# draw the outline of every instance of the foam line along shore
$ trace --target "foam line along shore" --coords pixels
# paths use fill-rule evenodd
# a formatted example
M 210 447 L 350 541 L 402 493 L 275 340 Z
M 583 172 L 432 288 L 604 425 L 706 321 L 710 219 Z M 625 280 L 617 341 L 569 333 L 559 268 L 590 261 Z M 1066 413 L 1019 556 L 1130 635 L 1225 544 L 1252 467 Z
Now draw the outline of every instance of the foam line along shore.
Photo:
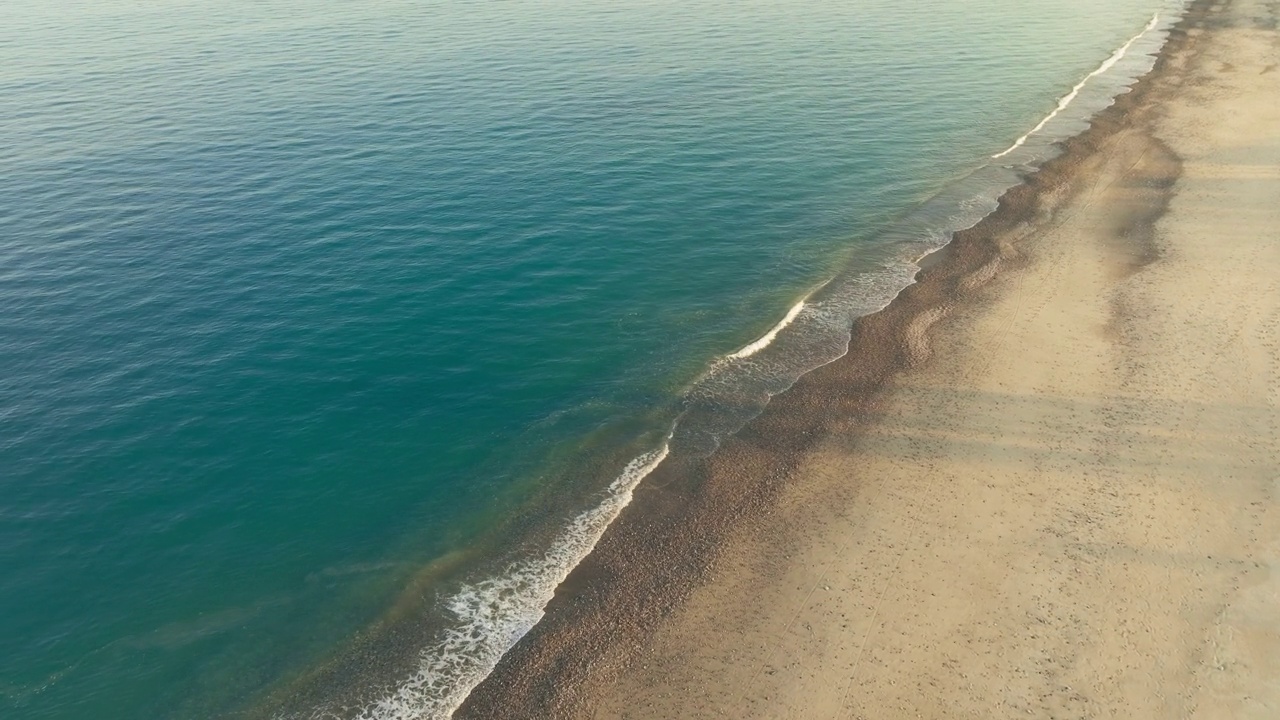
M 565 714 L 570 717 L 1129 717 L 1268 718 L 1280 711 L 1280 632 L 1273 609 L 1280 586 L 1280 513 L 1276 482 L 1280 443 L 1280 256 L 1273 238 L 1280 223 L 1280 156 L 1277 60 L 1280 8 L 1264 0 L 1197 2 L 1176 32 L 1155 73 L 1033 182 L 1032 205 L 989 239 L 995 254 L 910 320 L 904 339 L 909 365 L 896 372 L 871 413 L 832 428 L 804 454 L 768 515 L 756 517 L 725 544 L 711 580 L 668 616 L 616 681 Z
M 572 571 L 615 516 L 677 514 L 704 480 L 725 490 L 729 515 L 739 501 L 712 473 L 732 464 L 717 451 L 804 377 L 847 352 L 859 317 L 880 311 L 926 266 L 945 260 L 938 247 L 994 210 L 997 199 L 1144 71 L 1181 3 L 1171 0 L 831 2 L 675 3 L 659 0 L 476 3 L 399 1 L 310 7 L 303 1 L 161 4 L 114 0 L 62 5 L 13 0 L 0 16 L 0 198 L 0 362 L 7 370 L 0 422 L 0 715 L 21 720 L 267 718 L 446 715 L 557 602 L 553 595 L 606 591 L 614 580 Z M 672 542 L 669 567 L 651 557 L 634 568 L 660 582 L 700 550 Z
M 803 295 L 761 337 L 713 361 L 699 378 L 681 394 L 683 406 L 660 453 L 686 469 L 715 453 L 721 441 L 740 429 L 806 373 L 839 358 L 848 350 L 854 320 L 884 308 L 916 275 L 922 257 L 933 253 L 956 232 L 971 226 L 996 207 L 995 198 L 1019 181 L 1022 173 L 1056 154 L 1054 140 L 1110 102 L 1112 96 L 1146 71 L 1170 24 L 1156 16 L 1075 85 L 1067 98 L 1057 100 L 1055 109 L 1017 142 L 1017 163 L 977 161 L 972 171 L 884 231 L 878 271 L 862 265 L 834 276 Z M 396 653 L 367 649 L 365 655 L 406 656 L 410 670 L 398 669 L 374 677 L 361 675 L 350 702 L 366 706 L 362 718 L 442 717 L 451 712 L 515 642 L 536 624 L 553 592 L 586 553 L 563 551 L 568 545 L 585 549 L 578 532 L 558 533 L 545 550 L 487 567 L 441 600 L 434 613 L 440 617 L 419 647 L 402 640 Z M 572 530 L 584 516 L 598 517 L 601 508 L 617 506 L 616 488 L 610 486 L 569 526 Z M 645 452 L 621 473 L 633 482 L 642 482 L 634 467 L 654 468 Z M 384 688 L 383 681 L 391 687 L 368 700 L 369 688 Z M 287 717 L 308 717 L 307 709 Z M 403 638 L 411 633 L 390 633 Z
M 854 321 L 848 354 L 801 377 L 738 433 L 723 440 L 711 456 L 691 459 L 672 456 L 640 486 L 638 500 L 623 514 L 548 607 L 547 618 L 518 644 L 464 705 L 457 717 L 492 717 L 501 712 L 527 717 L 572 717 L 602 695 L 633 661 L 656 629 L 677 611 L 714 568 L 719 547 L 743 528 L 769 514 L 813 444 L 835 432 L 852 432 L 877 409 L 885 382 L 922 361 L 927 347 L 918 341 L 949 308 L 972 297 L 976 289 L 1000 271 L 1001 243 L 1020 228 L 1034 228 L 1082 166 L 1108 138 L 1124 129 L 1129 113 L 1143 104 L 1170 68 L 1169 58 L 1188 51 L 1187 25 L 1201 22 L 1210 4 L 1198 1 L 1178 21 L 1151 72 L 1092 119 L 1087 130 L 1062 142 L 1059 154 L 1000 197 L 998 209 L 971 228 L 960 231 L 926 269 L 885 308 Z M 1157 25 L 1155 21 L 1121 48 L 1126 49 Z M 1118 51 L 1103 64 L 1109 67 L 1124 54 Z

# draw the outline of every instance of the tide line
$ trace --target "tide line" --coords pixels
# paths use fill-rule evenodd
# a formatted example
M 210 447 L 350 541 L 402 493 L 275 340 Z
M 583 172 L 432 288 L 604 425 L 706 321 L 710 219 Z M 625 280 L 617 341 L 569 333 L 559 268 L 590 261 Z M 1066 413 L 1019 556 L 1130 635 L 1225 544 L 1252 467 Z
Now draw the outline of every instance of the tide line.
M 542 555 L 510 565 L 503 573 L 465 586 L 445 602 L 456 622 L 439 641 L 423 650 L 416 672 L 359 714 L 357 720 L 448 720 L 474 689 L 491 673 L 501 659 L 542 617 L 557 588 L 593 550 L 611 524 L 632 501 L 635 488 L 669 455 L 670 433 L 660 447 L 634 458 L 608 487 L 599 503 L 575 517 Z
M 1096 69 L 1087 75 L 1059 100 L 1055 109 L 1038 124 L 1028 132 L 1019 138 L 1006 150 L 991 156 L 994 159 L 999 159 L 1011 153 L 1020 147 L 1032 136 L 1041 130 L 1051 121 L 1071 104 L 1091 79 L 1107 71 L 1123 58 L 1132 45 L 1157 26 L 1159 21 L 1159 15 L 1155 14 L 1143 30 L 1131 38 Z

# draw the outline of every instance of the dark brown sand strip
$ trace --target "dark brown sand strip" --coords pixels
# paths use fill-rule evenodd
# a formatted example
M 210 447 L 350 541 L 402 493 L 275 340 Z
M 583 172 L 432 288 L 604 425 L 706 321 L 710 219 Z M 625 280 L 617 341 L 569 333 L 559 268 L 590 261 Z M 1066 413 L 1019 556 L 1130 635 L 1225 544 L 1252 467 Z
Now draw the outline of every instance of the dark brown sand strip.
M 1091 173 L 1121 133 L 1144 134 L 1126 147 L 1135 148 L 1130 193 L 1116 200 L 1109 267 L 1135 273 L 1160 255 L 1152 228 L 1166 208 L 1180 168 L 1177 156 L 1145 130 L 1167 95 L 1177 92 L 1202 40 L 1204 29 L 1221 22 L 1221 2 L 1198 0 L 1172 34 L 1153 71 L 1094 120 L 1089 131 L 1063 143 L 1063 153 L 1001 198 L 998 210 L 975 227 L 959 234 L 885 310 L 856 321 L 848 355 L 801 378 L 791 390 L 773 399 L 767 410 L 705 460 L 669 459 L 642 484 L 635 501 L 612 526 L 592 554 L 570 576 L 548 608 L 546 618 L 516 645 L 455 715 L 459 718 L 583 718 L 604 707 L 602 717 L 618 716 L 609 694 L 626 672 L 641 669 L 655 637 L 720 570 L 725 549 L 775 513 L 787 492 L 806 479 L 802 467 L 822 445 L 836 438 L 856 448 L 859 436 L 880 421 L 894 379 L 929 362 L 931 338 L 951 325 L 954 317 L 978 312 L 990 299 L 990 280 L 1016 272 L 1035 258 L 1020 245 L 1069 220 L 1074 208 L 1100 189 Z M 854 470 L 841 479 L 850 486 L 863 482 Z M 647 716 L 679 716 L 671 710 Z

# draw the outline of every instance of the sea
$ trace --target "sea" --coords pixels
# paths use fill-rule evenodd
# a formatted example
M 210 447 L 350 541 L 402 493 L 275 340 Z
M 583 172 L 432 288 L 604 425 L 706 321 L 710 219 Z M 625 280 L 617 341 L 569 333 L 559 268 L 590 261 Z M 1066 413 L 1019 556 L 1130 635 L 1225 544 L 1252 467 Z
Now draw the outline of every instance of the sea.
M 1184 4 L 1181 0 L 66 0 L 6 0 L 0 7 L 0 716 L 10 720 L 268 718 L 445 719 L 540 616 L 555 587 L 590 550 L 651 469 L 669 455 L 706 456 L 802 375 L 846 353 L 851 320 L 885 306 L 915 276 L 918 260 L 994 209 L 998 198 L 1147 70 Z

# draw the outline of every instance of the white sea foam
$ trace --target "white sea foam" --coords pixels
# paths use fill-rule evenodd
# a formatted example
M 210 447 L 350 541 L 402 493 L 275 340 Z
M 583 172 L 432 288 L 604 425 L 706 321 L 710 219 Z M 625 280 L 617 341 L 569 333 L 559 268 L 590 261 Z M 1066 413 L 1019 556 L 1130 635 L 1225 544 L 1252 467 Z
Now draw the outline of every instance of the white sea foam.
M 1074 86 L 1071 90 L 1059 100 L 1055 109 L 1027 133 L 1020 137 L 1007 149 L 992 156 L 993 159 L 998 159 L 1011 153 L 1020 147 L 1032 136 L 1040 131 L 1072 103 L 1091 79 L 1108 71 L 1125 56 L 1128 51 L 1138 40 L 1157 27 L 1160 15 L 1156 14 L 1142 31 L 1131 38 L 1108 58 L 1096 69 Z
M 357 717 L 361 720 L 429 720 L 448 718 L 483 679 L 490 674 L 503 655 L 540 620 L 557 587 L 594 548 L 610 524 L 631 501 L 636 485 L 667 457 L 670 436 L 660 448 L 633 459 L 607 489 L 603 501 L 576 517 L 559 535 L 544 555 L 511 565 L 503 574 L 464 587 L 445 602 L 456 621 L 440 641 L 424 649 L 417 673 Z
M 735 352 L 728 355 L 728 359 L 742 359 L 750 356 L 769 346 L 774 340 L 779 332 L 791 324 L 805 307 L 805 300 L 801 300 L 793 306 L 779 323 L 778 323 L 763 336 Z
M 576 517 L 542 556 L 511 565 L 505 572 L 462 588 L 444 603 L 456 621 L 441 640 L 423 650 L 417 672 L 358 716 L 360 720 L 416 720 L 448 718 L 483 679 L 489 675 L 505 653 L 541 619 L 556 588 L 593 549 L 611 523 L 631 501 L 634 488 L 667 457 L 671 436 L 660 447 L 633 460 L 608 488 L 601 503 Z M 915 252 L 874 272 L 832 279 L 821 303 L 808 305 L 809 294 L 796 303 L 778 323 L 758 339 L 717 361 L 685 392 L 686 397 L 747 398 L 762 408 L 772 396 L 787 389 L 796 377 L 835 360 L 848 351 L 850 321 L 885 307 L 901 290 L 912 283 L 921 258 L 945 244 L 955 229 L 970 226 L 996 207 L 995 198 L 985 195 L 958 199 L 960 214 L 947 216 L 946 231 L 922 230 Z M 1056 109 L 1010 147 L 992 158 L 1003 158 L 1022 146 L 1075 101 L 1089 81 L 1115 67 L 1136 43 L 1159 25 L 1159 15 L 1059 100 Z M 780 333 L 803 314 L 807 332 L 788 338 L 787 358 L 781 363 L 753 362 L 748 373 L 729 372 L 730 361 L 750 358 L 771 345 Z M 746 413 L 704 430 L 717 436 L 733 432 L 751 413 Z

